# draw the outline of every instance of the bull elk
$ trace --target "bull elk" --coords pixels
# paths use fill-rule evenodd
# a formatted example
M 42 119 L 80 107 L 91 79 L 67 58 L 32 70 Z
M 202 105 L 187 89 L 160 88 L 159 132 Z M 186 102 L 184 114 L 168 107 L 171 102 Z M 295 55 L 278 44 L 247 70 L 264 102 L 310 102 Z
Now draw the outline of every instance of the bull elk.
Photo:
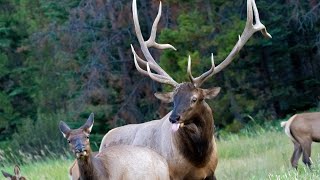
M 14 170 L 14 175 L 12 175 L 9 173 L 2 171 L 3 176 L 8 179 L 11 180 L 25 180 L 27 179 L 23 176 L 21 176 L 21 174 L 20 167 L 17 165 L 15 165 Z
M 84 125 L 79 128 L 74 130 L 70 129 L 68 125 L 62 121 L 60 123 L 59 128 L 64 137 L 66 138 L 71 148 L 77 159 L 75 172 L 79 172 L 77 179 L 84 180 L 84 179 L 97 180 L 104 180 L 108 179 L 115 180 L 123 179 L 142 180 L 152 179 L 169 180 L 169 172 L 168 165 L 165 159 L 154 151 L 145 147 L 122 145 L 110 147 L 99 153 L 94 156 L 92 153 L 90 146 L 89 137 L 94 121 L 93 112 L 89 117 Z
M 292 141 L 294 145 L 294 150 L 291 159 L 291 164 L 296 170 L 298 165 L 298 161 L 302 154 L 303 158 L 302 160 L 304 164 L 310 167 L 312 163 L 311 156 L 311 145 L 313 141 L 316 142 L 320 142 L 320 112 L 315 112 L 311 113 L 306 113 L 296 114 L 290 118 L 289 119 L 288 121 L 281 122 L 281 126 L 284 127 L 285 132 L 289 137 Z
M 212 99 L 219 94 L 220 88 L 216 87 L 209 89 L 203 89 L 199 87 L 209 78 L 223 69 L 230 63 L 253 34 L 260 30 L 264 36 L 271 38 L 265 27 L 260 21 L 258 11 L 254 0 L 247 0 L 247 19 L 245 29 L 232 50 L 225 60 L 216 67 L 212 56 L 211 60 L 212 64 L 211 68 L 200 76 L 195 78 L 191 75 L 191 59 L 189 55 L 187 71 L 191 82 L 186 82 L 178 83 L 169 76 L 156 62 L 147 48 L 153 47 L 159 49 L 175 49 L 171 44 L 159 44 L 155 42 L 157 27 L 161 14 L 161 1 L 160 3 L 159 10 L 152 27 L 150 38 L 146 42 L 143 38 L 140 28 L 137 10 L 136 0 L 133 0 L 132 8 L 134 25 L 137 38 L 146 61 L 139 57 L 131 44 L 131 47 L 134 58 L 134 62 L 137 70 L 144 75 L 148 76 L 155 81 L 173 86 L 175 91 L 166 93 L 155 93 L 156 97 L 165 102 L 173 102 L 174 106 L 172 111 L 159 120 L 155 120 L 140 124 L 132 124 L 116 128 L 108 132 L 103 139 L 99 151 L 101 152 L 113 145 L 118 144 L 126 144 L 150 147 L 163 156 L 167 161 L 169 166 L 171 179 L 215 179 L 214 173 L 218 162 L 217 155 L 217 149 L 214 136 L 214 123 L 212 110 L 205 101 L 207 99 Z

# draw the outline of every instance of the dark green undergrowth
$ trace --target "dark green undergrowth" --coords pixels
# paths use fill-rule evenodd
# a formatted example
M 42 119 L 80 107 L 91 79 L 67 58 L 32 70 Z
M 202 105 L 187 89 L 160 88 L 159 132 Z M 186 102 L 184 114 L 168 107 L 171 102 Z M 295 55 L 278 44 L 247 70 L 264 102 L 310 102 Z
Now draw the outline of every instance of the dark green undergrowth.
M 31 119 L 25 119 L 23 124 L 17 128 L 17 130 L 12 137 L 8 137 L 5 141 L 0 141 L 0 164 L 14 163 L 15 164 L 28 164 L 40 160 L 56 159 L 70 157 L 70 151 L 67 143 L 60 132 L 58 126 L 60 120 L 65 119 L 69 119 L 62 115 L 42 115 L 40 114 L 35 120 Z M 94 134 L 94 128 L 91 137 L 91 147 L 94 151 L 98 150 L 103 134 Z M 76 128 L 81 126 L 79 122 L 71 122 L 65 121 L 69 124 L 71 124 L 70 128 Z M 85 120 L 83 118 L 82 124 Z
M 58 125 L 61 119 L 68 119 L 66 116 L 57 114 L 51 115 L 40 115 L 37 116 L 36 120 L 29 119 L 25 119 L 24 124 L 19 127 L 17 132 L 12 137 L 0 142 L 0 164 L 16 163 L 17 164 L 27 164 L 34 161 L 52 159 L 66 158 L 70 157 L 70 151 L 68 145 L 58 129 Z M 217 130 L 217 139 L 221 142 L 236 141 L 238 140 L 243 142 L 240 144 L 248 144 L 242 148 L 236 147 L 233 151 L 232 146 L 220 152 L 222 157 L 226 156 L 239 157 L 250 154 L 252 152 L 247 150 L 247 146 L 250 146 L 250 139 L 262 136 L 269 135 L 270 137 L 261 140 L 265 144 L 260 148 L 265 148 L 272 147 L 272 145 L 279 134 L 283 135 L 283 130 L 280 126 L 280 122 L 288 119 L 290 115 L 285 118 L 271 121 L 261 121 L 251 118 L 250 122 L 236 133 L 229 132 L 228 129 Z M 93 129 L 93 134 L 90 136 L 91 146 L 94 151 L 98 150 L 101 141 L 104 134 L 99 134 L 95 133 L 95 127 L 100 125 L 95 125 Z M 77 122 L 73 121 L 66 121 L 70 126 L 72 128 L 80 127 L 82 121 Z M 309 111 L 315 111 L 319 109 L 313 109 Z M 85 119 L 86 118 L 82 118 L 84 123 Z

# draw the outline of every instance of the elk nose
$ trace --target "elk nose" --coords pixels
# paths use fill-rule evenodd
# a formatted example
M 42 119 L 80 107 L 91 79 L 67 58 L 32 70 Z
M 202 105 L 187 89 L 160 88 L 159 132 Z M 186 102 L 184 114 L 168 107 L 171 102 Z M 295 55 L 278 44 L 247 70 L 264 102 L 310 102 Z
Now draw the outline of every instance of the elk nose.
M 83 145 L 77 145 L 75 148 L 75 152 L 78 153 L 84 152 L 85 150 L 85 146 Z
M 179 121 L 180 117 L 180 115 L 172 115 L 169 117 L 169 121 L 172 123 L 177 123 Z

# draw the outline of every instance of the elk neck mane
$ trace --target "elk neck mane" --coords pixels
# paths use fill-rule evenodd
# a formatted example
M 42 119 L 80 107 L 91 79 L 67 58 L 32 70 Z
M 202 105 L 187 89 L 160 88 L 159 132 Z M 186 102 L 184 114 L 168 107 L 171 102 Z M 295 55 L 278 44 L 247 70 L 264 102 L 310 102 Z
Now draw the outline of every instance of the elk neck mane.
M 204 102 L 203 108 L 199 109 L 199 112 L 188 120 L 187 121 L 192 123 L 187 124 L 177 132 L 174 136 L 174 142 L 177 144 L 179 152 L 192 164 L 197 167 L 204 167 L 209 160 L 214 147 L 212 142 L 214 133 L 213 117 L 212 112 L 209 106 Z
M 80 177 L 84 177 L 88 179 L 98 179 L 95 176 L 93 164 L 92 159 L 93 158 L 91 155 L 86 158 L 84 159 L 78 159 L 78 164 L 80 172 Z
M 84 179 L 93 179 L 91 180 L 99 179 L 99 175 L 100 171 L 106 171 L 108 175 L 109 174 L 107 170 L 107 169 L 104 168 L 103 163 L 108 163 L 106 162 L 102 162 L 102 159 L 96 158 L 90 151 L 90 155 L 85 158 L 81 159 L 77 159 L 78 165 L 79 167 L 80 177 L 84 177 Z M 90 150 L 91 152 L 91 149 Z

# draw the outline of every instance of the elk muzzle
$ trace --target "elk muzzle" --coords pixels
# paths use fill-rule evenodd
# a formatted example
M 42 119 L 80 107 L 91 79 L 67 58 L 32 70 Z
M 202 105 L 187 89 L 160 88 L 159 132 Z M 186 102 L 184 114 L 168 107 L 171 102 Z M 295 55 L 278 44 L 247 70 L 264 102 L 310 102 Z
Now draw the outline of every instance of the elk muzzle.
M 169 121 L 174 124 L 174 123 L 178 123 L 178 122 L 180 119 L 180 115 L 178 114 L 171 114 L 170 118 L 169 116 Z
M 175 132 L 179 129 L 179 128 L 184 126 L 184 123 L 183 122 L 179 122 L 179 121 L 181 118 L 182 117 L 178 114 L 171 114 L 171 117 L 170 115 L 169 120 L 172 124 L 172 131 Z
M 81 143 L 78 143 L 75 145 L 74 152 L 77 158 L 84 156 L 88 155 L 87 154 L 86 146 L 85 145 Z

